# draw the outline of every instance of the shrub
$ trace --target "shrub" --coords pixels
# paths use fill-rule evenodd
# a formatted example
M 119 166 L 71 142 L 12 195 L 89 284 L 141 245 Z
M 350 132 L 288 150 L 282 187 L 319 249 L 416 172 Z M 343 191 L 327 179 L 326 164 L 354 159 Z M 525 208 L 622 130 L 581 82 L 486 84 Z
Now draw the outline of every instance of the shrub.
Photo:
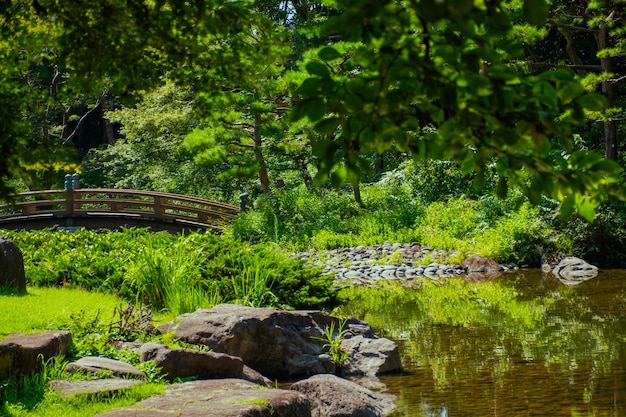
M 164 232 L 152 233 L 145 229 L 125 229 L 107 233 L 91 230 L 81 230 L 72 233 L 63 231 L 9 232 L 2 234 L 16 241 L 25 255 L 25 268 L 29 285 L 44 286 L 65 285 L 118 294 L 135 303 L 148 305 L 157 311 L 164 310 L 178 314 L 224 302 L 240 301 L 253 305 L 288 305 L 294 307 L 312 307 L 331 302 L 333 297 L 332 276 L 321 276 L 321 271 L 304 266 L 304 261 L 292 259 L 273 244 L 250 245 L 228 236 L 208 233 L 191 233 L 187 235 L 172 235 Z

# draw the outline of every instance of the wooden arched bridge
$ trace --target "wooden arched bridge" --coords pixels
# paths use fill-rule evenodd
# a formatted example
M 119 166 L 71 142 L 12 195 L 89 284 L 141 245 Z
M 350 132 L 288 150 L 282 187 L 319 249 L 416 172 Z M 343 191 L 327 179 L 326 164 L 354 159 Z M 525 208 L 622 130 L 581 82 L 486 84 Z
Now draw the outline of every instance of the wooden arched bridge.
M 33 191 L 15 195 L 11 204 L 0 205 L 0 228 L 13 230 L 26 229 L 39 229 L 58 226 L 63 227 L 105 228 L 112 229 L 123 227 L 149 227 L 155 230 L 167 230 L 171 232 L 177 232 L 185 230 L 210 229 L 218 230 L 236 217 L 240 209 L 236 206 L 200 198 L 168 193 L 121 189 L 85 189 Z

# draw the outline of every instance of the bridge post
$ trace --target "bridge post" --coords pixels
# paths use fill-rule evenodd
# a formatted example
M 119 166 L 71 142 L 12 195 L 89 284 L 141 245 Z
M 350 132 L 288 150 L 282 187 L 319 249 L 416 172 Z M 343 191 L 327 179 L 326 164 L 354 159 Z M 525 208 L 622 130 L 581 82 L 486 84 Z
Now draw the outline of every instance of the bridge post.
M 154 199 L 154 205 L 153 209 L 156 216 L 162 216 L 165 214 L 165 210 L 164 206 L 165 202 L 165 198 L 161 196 L 155 196 Z
M 70 189 L 66 189 L 66 194 L 65 213 L 66 215 L 70 215 L 74 213 L 74 201 L 75 197 L 74 194 L 74 190 Z

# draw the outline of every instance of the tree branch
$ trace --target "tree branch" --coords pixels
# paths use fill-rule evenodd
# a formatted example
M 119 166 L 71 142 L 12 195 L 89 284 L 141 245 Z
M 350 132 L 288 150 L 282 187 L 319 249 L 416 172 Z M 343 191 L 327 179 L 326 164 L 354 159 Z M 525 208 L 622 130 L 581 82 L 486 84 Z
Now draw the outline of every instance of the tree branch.
M 102 99 L 105 93 L 98 100 L 95 106 L 84 114 L 79 120 L 75 128 L 71 134 L 64 140 L 62 144 L 64 145 L 73 140 L 78 133 L 80 129 L 83 125 L 85 121 L 90 115 L 101 107 Z
M 573 69 L 579 69 L 595 71 L 602 71 L 602 65 L 585 65 L 563 64 L 555 64 L 547 62 L 531 62 L 527 61 L 523 62 L 530 67 L 537 68 L 555 68 L 563 66 Z
M 570 30 L 574 31 L 590 33 L 594 33 L 598 30 L 578 26 L 570 25 L 558 22 L 555 21 L 550 19 L 545 23 L 552 25 L 556 27 Z

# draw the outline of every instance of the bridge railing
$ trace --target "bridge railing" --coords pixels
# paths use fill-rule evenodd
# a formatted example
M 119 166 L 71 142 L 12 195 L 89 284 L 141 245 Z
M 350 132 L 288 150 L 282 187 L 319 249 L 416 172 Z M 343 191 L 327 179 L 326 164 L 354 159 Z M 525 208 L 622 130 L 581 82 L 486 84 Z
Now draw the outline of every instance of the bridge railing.
M 85 188 L 83 189 L 33 191 L 15 195 L 13 204 L 0 205 L 0 221 L 20 217 L 50 215 L 57 217 L 70 217 L 106 215 L 132 215 L 154 220 L 171 221 L 184 221 L 194 223 L 206 227 L 218 228 L 236 217 L 240 209 L 236 206 L 195 197 L 169 193 L 121 189 L 95 189 Z

